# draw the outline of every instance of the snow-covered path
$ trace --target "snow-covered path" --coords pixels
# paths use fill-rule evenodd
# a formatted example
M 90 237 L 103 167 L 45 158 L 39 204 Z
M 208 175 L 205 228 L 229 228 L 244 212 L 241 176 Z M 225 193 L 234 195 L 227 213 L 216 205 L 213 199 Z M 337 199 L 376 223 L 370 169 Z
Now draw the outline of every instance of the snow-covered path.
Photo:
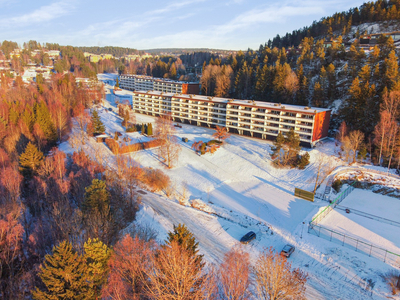
M 217 217 L 191 208 L 184 207 L 161 196 L 149 193 L 143 198 L 143 203 L 149 205 L 160 216 L 168 220 L 171 224 L 171 231 L 172 229 L 172 225 L 185 224 L 195 237 L 199 244 L 200 252 L 205 255 L 207 260 L 210 261 L 218 262 L 222 260 L 224 255 L 237 241 L 233 238 L 224 230 L 219 222 Z

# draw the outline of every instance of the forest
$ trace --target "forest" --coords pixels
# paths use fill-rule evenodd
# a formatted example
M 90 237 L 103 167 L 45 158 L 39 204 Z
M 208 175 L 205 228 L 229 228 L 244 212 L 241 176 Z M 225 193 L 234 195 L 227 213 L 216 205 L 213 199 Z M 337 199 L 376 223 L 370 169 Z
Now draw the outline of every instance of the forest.
M 153 191 L 168 188 L 169 178 L 162 171 L 141 167 L 128 157 L 118 156 L 116 169 L 92 159 L 81 150 L 68 155 L 58 150 L 57 144 L 73 137 L 70 133 L 73 125 L 85 132 L 104 132 L 104 127 L 94 110 L 90 115 L 88 109 L 99 103 L 104 96 L 101 87 L 85 87 L 76 83 L 75 78 L 71 73 L 53 75 L 50 82 L 40 81 L 27 86 L 4 75 L 1 75 L 0 98 L 0 295 L 3 299 L 166 299 L 172 295 L 184 299 L 222 299 L 250 295 L 252 285 L 256 287 L 256 293 L 262 297 L 282 291 L 300 300 L 304 297 L 307 274 L 298 269 L 292 269 L 290 263 L 270 249 L 266 249 L 258 258 L 257 264 L 251 265 L 248 254 L 236 248 L 227 253 L 222 263 L 216 266 L 207 264 L 198 252 L 198 244 L 193 236 L 183 224 L 174 227 L 167 240 L 161 243 L 157 239 L 157 233 L 149 227 L 134 226 L 128 235 L 121 231 L 134 221 L 142 198 L 135 190 L 137 186 Z M 277 283 L 276 289 L 268 290 L 267 285 Z M 271 271 L 275 269 L 281 270 L 279 274 Z M 241 281 L 240 285 L 232 284 Z

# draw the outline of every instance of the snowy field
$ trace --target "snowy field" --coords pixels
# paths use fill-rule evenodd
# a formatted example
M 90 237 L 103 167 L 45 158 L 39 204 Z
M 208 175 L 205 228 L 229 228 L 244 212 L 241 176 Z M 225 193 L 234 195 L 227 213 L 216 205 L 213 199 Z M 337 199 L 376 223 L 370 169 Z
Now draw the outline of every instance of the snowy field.
M 400 254 L 400 240 L 399 227 L 389 224 L 391 220 L 400 222 L 400 200 L 398 199 L 374 193 L 367 190 L 355 189 L 341 202 L 339 207 L 331 212 L 322 220 L 321 225 L 337 232 L 348 235 L 365 242 L 396 253 Z M 343 209 L 338 208 L 345 207 L 350 209 L 350 214 L 346 213 Z M 365 213 L 368 215 L 359 215 Z
M 194 235 L 199 242 L 200 251 L 209 262 L 216 263 L 222 260 L 225 253 L 233 246 L 238 244 L 241 237 L 252 229 L 257 235 L 257 239 L 242 248 L 250 254 L 253 262 L 264 248 L 272 246 L 278 252 L 287 243 L 295 245 L 296 250 L 290 259 L 293 267 L 298 267 L 310 274 L 307 284 L 307 299 L 387 299 L 389 292 L 380 275 L 394 268 L 381 261 L 307 233 L 307 225 L 314 215 L 327 203 L 322 201 L 310 202 L 297 198 L 293 194 L 295 187 L 312 191 L 315 183 L 316 157 L 321 154 L 330 156 L 333 166 L 337 167 L 343 164 L 334 154 L 334 142 L 330 140 L 321 143 L 314 149 L 302 149 L 309 152 L 311 164 L 304 170 L 290 169 L 277 169 L 273 167 L 268 153 L 273 143 L 236 135 L 232 135 L 216 153 L 199 156 L 190 148 L 193 142 L 201 140 L 205 142 L 211 140 L 215 130 L 182 124 L 182 128 L 177 128 L 176 135 L 182 148 L 179 160 L 174 168 L 169 170 L 159 161 L 156 149 L 137 152 L 131 155 L 142 166 L 161 169 L 169 175 L 176 192 L 177 197 L 168 200 L 163 193 L 156 194 L 145 191 L 142 197 L 143 206 L 138 214 L 137 223 L 149 224 L 159 232 L 158 238 L 160 242 L 164 241 L 168 231 L 172 230 L 173 224 L 184 223 Z M 94 139 L 90 138 L 82 147 L 89 155 L 102 149 L 103 158 L 109 166 L 113 166 L 115 158 L 105 144 L 95 143 Z M 119 116 L 101 109 L 100 116 L 110 134 L 116 131 L 123 132 Z M 194 200 L 199 200 L 206 205 L 211 214 L 189 207 Z M 153 123 L 154 130 L 155 119 L 150 116 L 136 114 L 136 123 Z M 65 152 L 76 151 L 67 142 L 59 146 Z M 186 205 L 180 205 L 176 198 L 186 193 Z M 142 138 L 138 133 L 131 133 L 130 137 Z M 181 137 L 187 137 L 189 142 L 185 143 L 181 141 Z M 110 103 L 105 103 L 106 108 L 110 107 Z

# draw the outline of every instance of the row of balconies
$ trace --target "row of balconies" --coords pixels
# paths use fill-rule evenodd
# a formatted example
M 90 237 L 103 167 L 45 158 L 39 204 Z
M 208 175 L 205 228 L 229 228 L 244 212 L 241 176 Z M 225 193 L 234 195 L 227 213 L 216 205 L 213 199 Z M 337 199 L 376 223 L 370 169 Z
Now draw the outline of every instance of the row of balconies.
M 200 110 L 194 109 L 187 110 L 189 109 L 184 109 L 180 107 L 172 107 L 172 110 L 179 111 L 188 112 L 193 115 L 194 114 L 205 114 L 202 112 L 212 113 L 219 116 L 221 120 L 222 119 L 225 119 L 225 114 L 222 112 L 215 112 L 204 109 Z M 250 118 L 252 117 L 244 116 L 240 116 L 240 118 L 235 118 L 228 115 L 226 118 L 228 120 L 238 120 L 242 122 L 251 123 L 257 122 L 255 123 L 259 124 L 263 124 L 261 122 L 255 121 Z M 294 124 L 294 122 L 291 122 L 287 120 L 282 121 L 277 118 L 270 118 L 268 121 L 276 123 L 276 124 L 269 123 L 265 123 L 269 126 L 278 126 L 278 124 L 286 123 L 289 124 Z M 295 125 L 300 125 L 300 127 L 312 127 L 312 123 L 306 123 L 302 122 L 302 124 L 297 124 Z M 147 107 L 151 106 L 154 107 L 160 106 L 159 103 L 157 105 L 144 103 L 146 104 L 138 103 L 141 105 L 143 105 Z M 162 102 L 166 104 L 161 107 L 166 108 L 170 108 L 171 110 L 171 107 L 168 102 Z M 223 118 L 220 117 L 223 116 Z M 310 131 L 310 129 L 307 130 Z

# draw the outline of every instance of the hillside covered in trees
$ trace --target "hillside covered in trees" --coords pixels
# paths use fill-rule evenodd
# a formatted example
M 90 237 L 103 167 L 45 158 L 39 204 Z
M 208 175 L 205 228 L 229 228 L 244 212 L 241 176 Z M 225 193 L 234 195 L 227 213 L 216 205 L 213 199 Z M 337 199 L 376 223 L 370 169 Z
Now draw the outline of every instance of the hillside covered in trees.
M 111 54 L 116 57 L 121 57 L 125 55 L 135 54 L 139 54 L 137 53 L 141 52 L 135 49 L 122 47 L 110 46 L 99 47 L 93 46 L 89 47 L 86 46 L 82 47 L 78 47 L 76 48 L 83 52 L 88 52 L 94 54 L 100 55 L 101 54 Z

